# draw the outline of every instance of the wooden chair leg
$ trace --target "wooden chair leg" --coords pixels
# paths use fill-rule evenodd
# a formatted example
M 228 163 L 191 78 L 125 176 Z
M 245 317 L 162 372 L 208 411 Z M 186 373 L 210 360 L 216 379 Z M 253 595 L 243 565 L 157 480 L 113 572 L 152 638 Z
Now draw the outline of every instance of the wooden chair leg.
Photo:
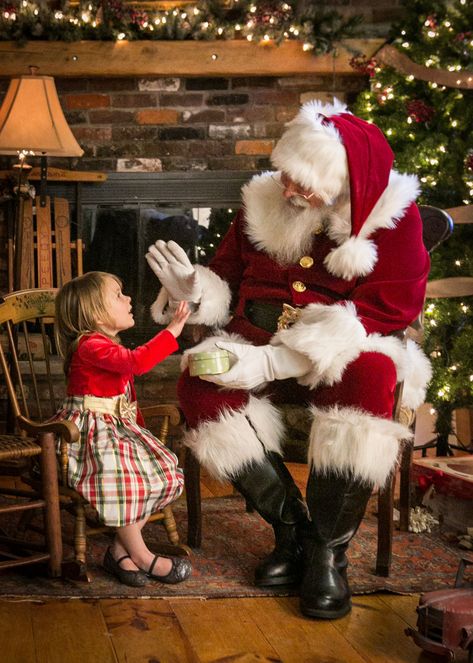
M 391 481 L 383 488 L 378 492 L 378 525 L 377 548 L 377 553 L 375 573 L 380 576 L 389 577 L 392 557 L 393 525 L 394 492 L 395 482 L 395 474 Z
M 410 441 L 405 441 L 401 456 L 400 473 L 400 498 L 399 502 L 400 520 L 400 531 L 409 531 L 409 520 L 411 504 L 411 489 L 410 472 L 412 463 L 413 449 L 413 443 Z
M 200 483 L 200 465 L 190 449 L 186 448 L 184 467 L 185 485 L 187 506 L 188 522 L 187 541 L 188 545 L 194 548 L 198 548 L 201 546 L 202 530 L 201 496 Z
M 167 535 L 169 540 L 171 544 L 175 545 L 179 545 L 179 537 L 176 523 L 174 515 L 172 509 L 170 505 L 163 508 L 163 520 Z
M 56 452 L 55 447 L 55 437 L 53 433 L 46 433 L 41 436 L 42 453 L 40 457 L 41 461 L 42 490 L 44 499 L 46 503 L 45 514 L 45 528 L 50 556 L 49 567 L 49 572 L 52 577 L 59 577 L 61 574 L 61 568 L 63 552 L 62 548 L 61 527 L 58 484 Z
M 83 503 L 79 502 L 76 505 L 74 532 L 74 548 L 76 560 L 82 564 L 86 564 L 86 522 L 85 507 Z
M 86 521 L 85 506 L 82 502 L 78 501 L 74 504 L 75 515 L 74 528 L 74 537 L 73 542 L 75 559 L 64 562 L 62 568 L 63 576 L 75 580 L 90 582 L 90 578 L 87 571 L 86 560 Z

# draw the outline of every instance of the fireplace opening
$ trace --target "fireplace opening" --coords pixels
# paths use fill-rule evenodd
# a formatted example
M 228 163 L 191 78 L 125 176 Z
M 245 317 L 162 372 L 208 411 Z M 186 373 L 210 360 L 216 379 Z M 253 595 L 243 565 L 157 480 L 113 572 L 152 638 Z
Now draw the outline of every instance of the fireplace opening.
M 116 274 L 123 282 L 123 291 L 132 297 L 135 326 L 120 335 L 127 347 L 135 347 L 147 341 L 161 328 L 152 321 L 149 310 L 161 285 L 144 258 L 150 244 L 159 239 L 176 241 L 185 250 L 191 261 L 206 264 L 214 252 L 219 236 L 223 235 L 240 205 L 241 187 L 254 173 L 212 171 L 207 173 L 111 173 L 105 183 L 81 186 L 79 196 L 62 183 L 50 184 L 48 193 L 69 198 L 76 221 L 76 233 L 82 238 L 84 246 L 84 271 L 100 270 Z M 187 327 L 180 339 L 180 345 L 183 350 L 193 344 L 192 329 Z

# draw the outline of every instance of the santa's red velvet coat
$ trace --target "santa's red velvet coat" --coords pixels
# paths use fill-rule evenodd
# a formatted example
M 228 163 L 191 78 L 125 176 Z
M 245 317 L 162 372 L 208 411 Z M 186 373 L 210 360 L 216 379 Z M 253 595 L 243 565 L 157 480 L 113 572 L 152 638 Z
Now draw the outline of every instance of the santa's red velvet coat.
M 189 321 L 216 327 L 216 333 L 192 351 L 211 349 L 219 339 L 230 337 L 255 344 L 282 344 L 309 357 L 313 370 L 298 380 L 271 383 L 269 392 L 222 389 L 184 373 L 179 385 L 180 401 L 191 428 L 186 441 L 200 460 L 216 477 L 232 478 L 247 464 L 261 461 L 265 451 L 280 451 L 283 432 L 280 416 L 270 400 L 282 389 L 295 400 L 309 405 L 313 420 L 310 436 L 309 459 L 316 467 L 347 471 L 371 483 L 384 483 L 396 463 L 399 441 L 411 434 L 405 427 L 391 420 L 396 381 L 405 380 L 405 403 L 414 409 L 422 402 L 431 369 L 425 357 L 411 341 L 406 346 L 391 334 L 406 327 L 421 312 L 430 262 L 422 241 L 422 225 L 416 203 L 417 179 L 391 170 L 392 154 L 378 129 L 335 109 L 336 121 L 328 127 L 317 106 L 302 109 L 273 152 L 273 163 L 305 187 L 320 193 L 327 203 L 319 209 L 297 209 L 285 199 L 271 172 L 256 176 L 243 190 L 243 210 L 238 214 L 209 267 L 197 266 L 203 290 L 200 306 Z M 287 329 L 270 333 L 252 323 L 247 314 L 246 302 L 287 303 L 300 310 L 299 319 Z M 166 322 L 167 292 L 162 289 L 152 309 L 154 319 Z M 321 140 L 326 141 L 336 158 L 325 160 L 314 156 Z M 340 157 L 348 152 L 349 187 L 347 181 L 347 160 Z M 356 140 L 351 138 L 355 126 Z

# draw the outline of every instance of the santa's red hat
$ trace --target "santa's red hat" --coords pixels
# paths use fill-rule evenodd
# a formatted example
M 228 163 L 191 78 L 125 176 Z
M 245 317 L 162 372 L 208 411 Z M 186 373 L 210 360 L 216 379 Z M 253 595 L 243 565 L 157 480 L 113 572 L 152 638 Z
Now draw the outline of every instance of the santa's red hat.
M 393 153 L 382 132 L 375 126 L 349 113 L 345 105 L 335 99 L 332 104 L 324 104 L 315 100 L 304 104 L 295 119 L 288 123 L 286 130 L 274 149 L 271 157 L 273 165 L 290 176 L 297 184 L 317 193 L 328 205 L 349 187 L 351 204 L 351 236 L 357 236 L 374 206 L 388 185 L 393 159 Z

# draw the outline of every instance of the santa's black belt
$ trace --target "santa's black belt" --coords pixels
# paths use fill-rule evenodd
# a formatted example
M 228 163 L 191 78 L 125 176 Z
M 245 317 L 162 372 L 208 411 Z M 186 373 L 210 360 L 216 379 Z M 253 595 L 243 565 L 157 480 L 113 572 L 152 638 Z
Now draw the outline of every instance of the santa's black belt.
M 246 317 L 253 325 L 271 333 L 275 333 L 278 328 L 278 321 L 282 313 L 283 307 L 283 302 L 278 304 L 250 300 L 246 302 L 244 312 Z

